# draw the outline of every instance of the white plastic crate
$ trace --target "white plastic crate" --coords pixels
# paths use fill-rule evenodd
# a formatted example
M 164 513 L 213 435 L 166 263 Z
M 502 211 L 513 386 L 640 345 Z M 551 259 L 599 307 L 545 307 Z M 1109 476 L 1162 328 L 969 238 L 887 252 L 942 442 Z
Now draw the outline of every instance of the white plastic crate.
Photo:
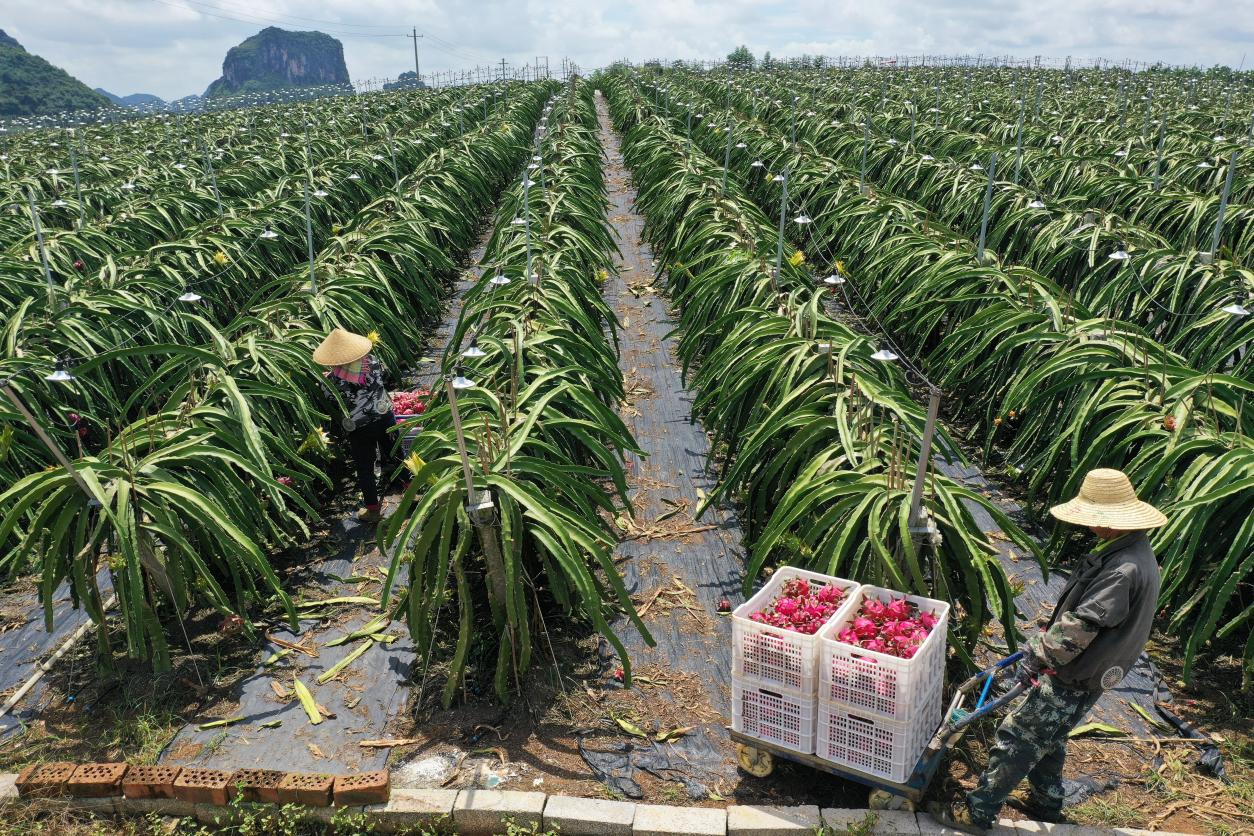
M 845 599 L 832 616 L 832 620 L 839 619 L 860 586 L 856 582 L 789 567 L 780 567 L 766 585 L 733 612 L 733 675 L 762 684 L 811 695 L 816 694 L 819 633 L 808 635 L 751 621 L 749 615 L 764 609 L 774 601 L 787 581 L 796 578 L 805 578 L 813 586 L 835 585 L 845 591 Z
M 870 716 L 900 721 L 912 716 L 918 707 L 939 700 L 944 681 L 948 621 L 950 606 L 944 602 L 918 596 L 904 595 L 907 601 L 938 619 L 935 626 L 914 657 L 908 659 L 864 649 L 838 641 L 835 637 L 854 620 L 865 599 L 872 598 L 885 603 L 904 594 L 864 584 L 843 610 L 819 632 L 819 666 L 821 673 L 818 695 L 822 701 L 849 706 Z
M 823 701 L 819 702 L 815 753 L 818 757 L 872 776 L 899 783 L 908 779 L 928 743 L 940 724 L 940 694 L 920 710 L 916 708 L 907 722 L 901 722 L 869 716 L 845 705 L 833 705 Z
M 803 754 L 814 753 L 815 714 L 816 698 L 811 695 L 804 696 L 784 689 L 777 690 L 733 676 L 733 727 L 736 731 Z

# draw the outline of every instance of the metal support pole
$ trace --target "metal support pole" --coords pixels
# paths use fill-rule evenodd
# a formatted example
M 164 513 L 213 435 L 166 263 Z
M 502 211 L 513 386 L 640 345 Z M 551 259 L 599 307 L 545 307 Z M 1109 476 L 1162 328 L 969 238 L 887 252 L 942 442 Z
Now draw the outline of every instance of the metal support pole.
M 47 257 L 43 232 L 32 190 L 29 186 L 27 190 L 28 204 L 36 237 L 42 267 L 46 283 L 50 306 L 55 312 L 63 309 L 63 301 L 56 295 L 56 287 L 53 282 Z
M 1165 113 L 1160 122 L 1154 170 L 1152 190 L 1156 192 L 1159 190 L 1161 183 L 1161 177 L 1162 159 L 1165 146 L 1166 124 Z
M 1234 150 L 1231 155 L 1223 189 L 1220 200 L 1217 218 L 1213 233 L 1210 250 L 1212 259 L 1219 259 L 1219 249 L 1226 211 L 1228 205 L 1239 151 Z
M 1143 122 L 1142 136 L 1144 142 L 1149 142 L 1153 97 L 1153 89 L 1151 88 L 1147 93 L 1146 105 Z
M 788 173 L 786 169 L 781 175 L 782 179 L 782 191 L 778 227 L 777 249 L 774 276 L 777 283 L 782 267 L 786 215 L 788 206 Z
M 474 487 L 473 474 L 468 453 L 455 390 L 450 379 L 445 384 L 450 403 L 457 444 L 467 492 L 467 512 L 475 526 L 484 552 L 487 569 L 488 586 L 492 608 L 495 613 L 503 609 L 507 594 L 504 564 L 495 531 L 490 521 L 494 505 L 490 494 L 485 492 L 481 497 Z
M 977 260 L 983 265 L 985 258 L 985 251 L 986 237 L 990 214 L 991 198 L 997 163 L 997 153 L 993 152 L 990 157 L 988 176 L 984 198 L 977 254 Z
M 216 180 L 216 175 L 213 166 L 207 143 L 203 143 L 203 150 L 205 158 L 206 167 L 210 177 L 211 185 L 217 207 L 218 213 L 221 217 L 224 213 L 220 194 Z
M 391 161 L 394 175 L 396 195 L 399 199 L 401 195 L 401 184 L 396 156 L 395 144 L 393 135 L 389 130 L 388 138 Z
M 921 442 L 918 466 L 911 496 L 909 519 L 909 525 L 912 535 L 923 524 L 922 506 L 922 496 L 930 459 L 931 448 L 934 436 L 941 394 L 940 389 L 930 389 L 926 421 Z
M 866 195 L 866 179 L 867 161 L 869 141 L 869 115 L 864 117 L 864 130 L 863 145 L 861 157 L 859 187 L 859 194 Z
M 77 153 L 72 142 L 70 148 L 70 155 L 77 202 L 78 204 L 78 223 L 77 227 L 80 231 L 83 227 L 85 219 L 84 214 L 84 208 L 79 169 L 77 161 Z
M 530 228 L 530 205 L 529 190 L 531 182 L 529 175 L 525 175 L 523 184 L 524 188 L 524 198 L 523 213 L 527 260 L 526 262 L 527 280 L 532 287 L 537 283 L 534 277 L 533 266 L 533 252 Z
M 310 292 L 316 296 L 318 290 L 315 269 L 315 258 L 311 216 L 310 195 L 310 186 L 308 178 L 303 187 L 305 221 Z
M 726 192 L 733 136 L 732 128 L 733 122 L 733 117 L 729 108 L 727 115 L 725 156 L 720 191 L 720 197 L 724 196 Z
M 1017 185 L 1019 184 L 1023 151 L 1022 139 L 1023 135 L 1024 115 L 1024 110 L 1021 104 L 1017 129 L 1016 152 L 1013 182 Z

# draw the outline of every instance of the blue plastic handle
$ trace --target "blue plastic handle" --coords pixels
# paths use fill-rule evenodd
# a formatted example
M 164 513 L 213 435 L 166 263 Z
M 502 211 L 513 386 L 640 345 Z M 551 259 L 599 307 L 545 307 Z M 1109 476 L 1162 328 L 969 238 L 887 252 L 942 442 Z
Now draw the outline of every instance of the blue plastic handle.
M 985 682 L 980 694 L 979 698 L 973 710 L 978 711 L 983 707 L 989 693 L 997 672 L 1011 665 L 1016 663 L 1023 658 L 1023 651 L 1017 651 L 1017 652 L 998 662 L 991 668 L 985 671 Z

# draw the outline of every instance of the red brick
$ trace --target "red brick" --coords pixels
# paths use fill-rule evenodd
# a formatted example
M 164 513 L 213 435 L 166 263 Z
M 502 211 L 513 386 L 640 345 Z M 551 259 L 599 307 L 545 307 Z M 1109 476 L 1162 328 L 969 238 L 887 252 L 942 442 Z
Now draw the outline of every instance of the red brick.
M 388 770 L 381 770 L 336 777 L 333 790 L 334 803 L 338 806 L 349 806 L 387 803 L 390 795 L 390 774 Z
M 128 769 L 127 763 L 92 763 L 79 765 L 66 784 L 71 796 L 83 798 L 99 798 L 120 795 L 120 784 Z
M 333 776 L 322 774 L 288 773 L 278 787 L 279 801 L 284 804 L 294 803 L 317 807 L 330 806 L 334 781 Z
M 121 787 L 124 796 L 131 799 L 175 799 L 174 784 L 183 767 L 163 765 L 131 765 L 122 780 Z
M 45 798 L 62 797 L 67 794 L 66 782 L 73 774 L 76 767 L 74 763 L 62 762 L 50 762 L 30 765 L 22 770 L 15 782 L 20 798 Z
M 232 773 L 220 770 L 197 768 L 184 768 L 174 783 L 174 792 L 177 799 L 192 803 L 199 803 L 225 806 L 229 800 L 229 789 Z
M 283 771 L 256 769 L 237 770 L 230 780 L 230 798 L 240 797 L 243 801 L 279 804 L 279 786 L 287 774 Z

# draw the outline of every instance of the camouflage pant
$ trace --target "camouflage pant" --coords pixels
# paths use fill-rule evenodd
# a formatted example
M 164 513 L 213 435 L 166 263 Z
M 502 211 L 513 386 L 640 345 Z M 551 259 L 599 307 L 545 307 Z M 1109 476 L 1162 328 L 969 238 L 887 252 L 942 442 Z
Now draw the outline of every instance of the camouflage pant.
M 967 797 L 973 821 L 990 828 L 1006 799 L 1025 776 L 1030 781 L 1032 802 L 1040 809 L 1053 812 L 1061 811 L 1064 798 L 1062 775 L 1069 732 L 1084 719 L 1101 693 L 1069 689 L 1058 683 L 1050 676 L 1041 676 L 1039 687 L 1032 689 L 1026 699 L 1003 720 L 996 733 L 996 741 L 990 753 L 988 767 L 981 776 L 978 785 Z

